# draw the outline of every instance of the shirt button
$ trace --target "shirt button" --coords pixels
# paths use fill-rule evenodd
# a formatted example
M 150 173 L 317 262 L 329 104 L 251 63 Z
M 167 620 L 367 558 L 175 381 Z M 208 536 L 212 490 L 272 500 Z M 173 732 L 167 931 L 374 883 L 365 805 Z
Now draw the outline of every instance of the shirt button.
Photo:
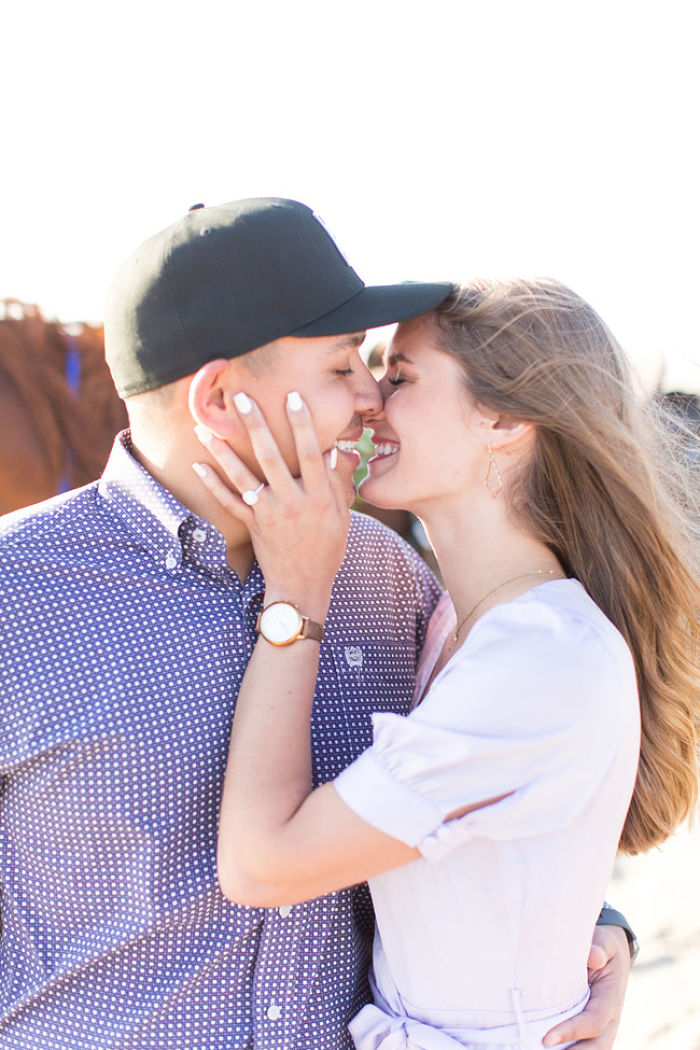
M 268 1008 L 267 1012 L 267 1016 L 269 1020 L 273 1021 L 278 1020 L 281 1016 L 282 1011 L 280 1006 L 272 1002 Z
M 278 907 L 279 915 L 283 918 L 287 917 L 292 911 L 292 906 L 286 905 Z
M 170 552 L 165 559 L 165 564 L 167 569 L 171 570 L 175 568 L 177 564 L 177 560 L 175 556 Z
M 192 535 L 194 540 L 199 543 L 203 542 L 206 538 L 206 534 L 205 530 L 200 527 L 196 527 L 193 531 Z

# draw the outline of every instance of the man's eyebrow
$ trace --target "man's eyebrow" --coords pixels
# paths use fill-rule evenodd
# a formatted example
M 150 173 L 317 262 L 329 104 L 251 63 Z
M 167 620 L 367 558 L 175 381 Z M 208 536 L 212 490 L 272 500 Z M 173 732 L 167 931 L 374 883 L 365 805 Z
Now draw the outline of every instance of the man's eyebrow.
M 343 349 L 354 349 L 360 347 L 364 341 L 366 333 L 362 332 L 354 334 L 342 335 L 332 346 L 328 348 L 329 353 L 333 353 Z

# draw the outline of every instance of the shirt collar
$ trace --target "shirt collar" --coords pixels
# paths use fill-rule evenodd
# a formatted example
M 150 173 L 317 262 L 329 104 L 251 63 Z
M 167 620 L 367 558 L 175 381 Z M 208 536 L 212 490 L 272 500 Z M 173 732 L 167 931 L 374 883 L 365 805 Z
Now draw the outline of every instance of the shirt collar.
M 99 497 L 124 523 L 138 538 L 140 545 L 152 554 L 157 563 L 173 574 L 182 568 L 183 557 L 199 564 L 210 573 L 230 572 L 226 560 L 226 546 L 223 536 L 211 523 L 194 514 L 142 467 L 133 455 L 130 433 L 126 430 L 117 435 L 108 461 L 98 485 Z M 256 562 L 254 569 L 260 574 Z

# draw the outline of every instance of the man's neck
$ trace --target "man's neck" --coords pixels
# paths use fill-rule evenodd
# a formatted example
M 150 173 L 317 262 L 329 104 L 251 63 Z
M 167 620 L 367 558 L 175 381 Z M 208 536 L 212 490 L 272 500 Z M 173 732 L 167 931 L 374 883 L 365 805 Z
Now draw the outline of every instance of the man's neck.
M 249 534 L 245 526 L 227 513 L 209 493 L 191 468 L 191 463 L 196 461 L 198 448 L 165 447 L 161 444 L 151 447 L 132 432 L 132 453 L 141 466 L 189 510 L 199 517 L 210 522 L 222 535 L 226 544 L 227 562 L 243 582 L 247 577 L 255 559 Z

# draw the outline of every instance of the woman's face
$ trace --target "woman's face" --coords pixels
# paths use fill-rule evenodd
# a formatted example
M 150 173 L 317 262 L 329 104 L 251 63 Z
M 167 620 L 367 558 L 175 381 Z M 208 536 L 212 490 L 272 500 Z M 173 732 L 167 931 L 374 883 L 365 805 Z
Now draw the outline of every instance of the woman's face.
M 360 487 L 363 499 L 378 506 L 407 508 L 421 515 L 439 500 L 449 500 L 482 487 L 487 465 L 488 430 L 484 428 L 484 415 L 473 403 L 465 386 L 463 375 L 455 359 L 435 346 L 434 315 L 428 314 L 399 325 L 386 354 L 386 371 L 380 382 L 384 403 L 383 412 L 367 420 L 365 426 L 372 428 L 376 451 L 369 463 L 369 474 Z

